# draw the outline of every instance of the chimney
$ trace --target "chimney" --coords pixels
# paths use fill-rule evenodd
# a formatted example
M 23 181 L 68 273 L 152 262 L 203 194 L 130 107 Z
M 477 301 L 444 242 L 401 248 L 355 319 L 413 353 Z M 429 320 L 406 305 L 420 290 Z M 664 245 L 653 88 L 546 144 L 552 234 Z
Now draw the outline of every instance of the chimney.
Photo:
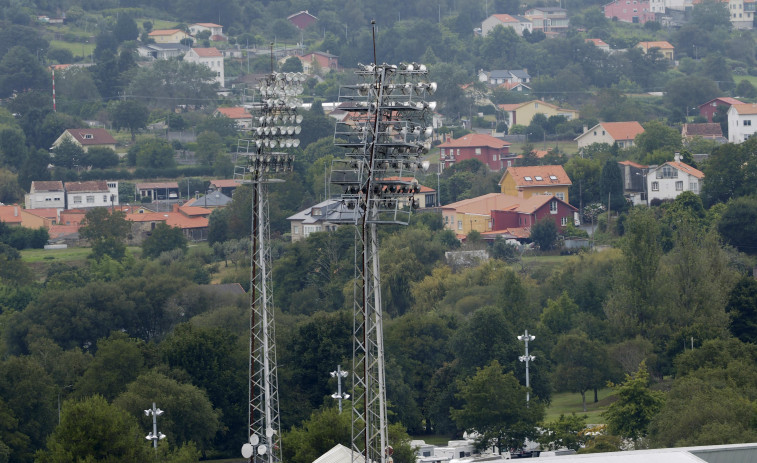
M 588 127 L 587 125 L 583 125 L 583 133 L 587 133 L 588 131 Z
M 14 217 L 18 217 L 18 206 L 14 206 Z
M 676 152 L 674 155 L 674 161 L 677 162 L 681 162 L 681 156 L 679 152 Z

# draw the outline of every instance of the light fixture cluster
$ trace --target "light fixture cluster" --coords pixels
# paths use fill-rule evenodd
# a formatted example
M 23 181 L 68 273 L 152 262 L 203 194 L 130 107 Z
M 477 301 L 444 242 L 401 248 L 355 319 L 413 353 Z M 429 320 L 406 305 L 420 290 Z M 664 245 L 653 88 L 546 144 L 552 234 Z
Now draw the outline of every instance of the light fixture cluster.
M 262 78 L 257 88 L 261 99 L 250 108 L 253 122 L 249 139 L 238 140 L 237 155 L 248 158 L 246 165 L 235 167 L 235 177 L 248 177 L 250 173 L 275 172 L 290 172 L 293 166 L 294 155 L 284 152 L 273 151 L 300 147 L 300 141 L 297 137 L 301 132 L 302 115 L 297 114 L 297 108 L 302 104 L 298 96 L 303 92 L 303 83 L 308 77 L 301 73 L 284 73 L 274 72 Z
M 335 160 L 332 165 L 331 183 L 341 188 L 343 202 L 349 210 L 359 209 L 360 214 L 347 214 L 354 218 L 368 211 L 367 220 L 378 223 L 408 223 L 410 210 L 419 206 L 414 196 L 421 191 L 415 176 L 418 170 L 428 168 L 428 163 L 421 159 L 430 150 L 432 133 L 431 114 L 436 108 L 436 102 L 426 100 L 437 90 L 437 83 L 428 81 L 428 71 L 425 65 L 414 63 L 404 63 L 399 65 L 381 64 L 359 65 L 356 74 L 361 82 L 340 87 L 340 108 L 349 115 L 335 126 L 335 144 L 349 149 L 346 159 Z

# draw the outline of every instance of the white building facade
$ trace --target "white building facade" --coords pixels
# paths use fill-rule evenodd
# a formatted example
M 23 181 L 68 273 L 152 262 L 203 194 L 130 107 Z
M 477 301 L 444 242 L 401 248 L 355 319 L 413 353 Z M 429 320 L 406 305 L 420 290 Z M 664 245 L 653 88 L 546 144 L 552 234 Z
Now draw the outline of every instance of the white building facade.
M 700 171 L 684 163 L 680 162 L 679 156 L 676 156 L 676 161 L 666 163 L 650 169 L 647 174 L 646 178 L 647 190 L 647 198 L 650 203 L 655 200 L 672 200 L 685 191 L 690 191 L 698 195 L 700 194 L 704 178 L 704 174 Z
M 727 113 L 728 121 L 728 142 L 737 144 L 745 141 L 757 132 L 757 104 L 746 103 L 742 104 L 732 104 Z
M 86 181 L 84 182 L 67 182 L 65 185 L 66 209 L 71 209 L 101 207 L 111 207 L 119 205 L 118 190 L 118 182 L 104 181 Z
M 193 48 L 188 51 L 184 57 L 184 61 L 201 64 L 207 67 L 215 73 L 214 81 L 218 82 L 220 87 L 224 87 L 225 80 L 224 63 L 224 58 L 222 53 L 215 47 L 211 47 L 209 48 Z

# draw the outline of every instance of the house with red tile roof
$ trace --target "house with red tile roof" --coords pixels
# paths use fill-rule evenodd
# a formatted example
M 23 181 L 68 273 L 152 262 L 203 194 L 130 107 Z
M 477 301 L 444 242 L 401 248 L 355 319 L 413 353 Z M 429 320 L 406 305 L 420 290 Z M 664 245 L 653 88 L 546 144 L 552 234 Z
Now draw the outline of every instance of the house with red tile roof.
M 682 127 L 681 133 L 683 141 L 686 143 L 697 137 L 704 139 L 714 140 L 724 144 L 727 141 L 723 134 L 721 125 L 718 123 L 684 123 Z
M 672 200 L 685 191 L 690 191 L 696 194 L 700 194 L 702 185 L 704 178 L 704 173 L 680 161 L 680 156 L 676 155 L 675 160 L 650 169 L 647 175 L 647 185 L 648 199 L 650 204 L 656 200 Z
M 589 38 L 585 39 L 586 44 L 587 43 L 591 43 L 597 48 L 606 52 L 610 52 L 610 48 L 609 44 L 608 44 L 601 39 L 597 38 Z
M 25 209 L 52 208 L 65 209 L 65 190 L 62 181 L 32 181 L 29 193 L 25 195 Z
M 17 204 L 12 205 L 0 205 L 0 221 L 10 226 L 22 226 L 22 218 L 20 213 L 21 207 Z
M 288 21 L 301 30 L 303 30 L 312 24 L 318 21 L 318 18 L 311 14 L 306 10 L 304 10 L 293 14 L 287 17 Z
M 249 130 L 252 126 L 252 116 L 245 107 L 237 106 L 239 107 L 218 107 L 214 113 L 215 116 L 223 116 L 235 121 L 238 130 Z
M 196 23 L 188 26 L 191 35 L 194 36 L 201 32 L 206 31 L 210 32 L 210 40 L 217 41 L 221 40 L 225 40 L 223 33 L 223 26 L 213 23 Z
M 542 114 L 548 118 L 552 116 L 562 116 L 569 120 L 573 120 L 579 118 L 579 111 L 571 109 L 561 108 L 553 104 L 538 100 L 532 100 L 527 102 L 511 104 L 501 104 L 497 105 L 498 109 L 503 111 L 509 126 L 517 125 L 529 126 L 535 114 Z
M 508 165 L 506 161 L 511 158 L 509 151 L 509 143 L 486 134 L 471 133 L 457 139 L 451 139 L 439 145 L 440 153 L 440 159 L 443 167 L 445 168 L 467 159 L 477 159 L 486 165 L 493 171 L 500 171 Z
M 537 221 L 545 217 L 552 217 L 559 228 L 573 222 L 577 209 L 561 199 L 550 195 L 535 195 L 527 198 L 499 193 L 490 193 L 478 197 L 464 200 L 442 206 L 442 215 L 445 228 L 454 232 L 458 235 L 466 235 L 472 231 L 484 233 L 496 231 L 510 233 L 519 238 L 527 237 L 530 233 L 530 227 Z
M 618 143 L 619 148 L 624 148 L 633 146 L 636 135 L 645 132 L 640 123 L 633 121 L 628 122 L 602 122 L 589 129 L 585 128 L 584 132 L 573 140 L 577 141 L 579 150 L 580 149 L 595 143 L 605 143 L 611 145 Z
M 723 113 L 726 113 L 730 106 L 737 104 L 743 104 L 743 102 L 737 99 L 729 97 L 718 97 L 700 105 L 698 107 L 700 115 L 706 118 L 708 122 L 713 122 L 713 117 L 717 112 L 719 107 L 723 107 Z
M 323 73 L 327 73 L 333 70 L 339 70 L 338 56 L 325 52 L 315 51 L 298 57 L 302 63 L 304 73 L 306 74 L 313 75 L 318 70 Z M 283 58 L 284 62 L 287 58 Z
M 126 219 L 132 222 L 132 230 L 131 234 L 133 244 L 141 243 L 154 230 L 158 223 L 164 223 L 169 226 L 174 227 L 181 228 L 186 238 L 190 241 L 203 241 L 207 239 L 210 210 L 197 207 L 183 208 L 174 205 L 174 209 L 169 212 L 150 212 L 131 214 L 127 214 Z
M 664 58 L 670 61 L 674 61 L 674 51 L 675 47 L 666 41 L 647 41 L 645 42 L 639 42 L 636 46 L 636 48 L 640 48 L 646 55 L 650 50 L 657 49 L 661 53 Z
M 58 223 L 60 210 L 55 208 L 39 208 L 37 209 L 21 209 L 19 212 L 22 220 L 21 225 L 27 228 L 36 229 L 43 228 L 48 229 L 52 226 Z
M 207 67 L 216 74 L 214 81 L 219 83 L 219 87 L 224 87 L 225 83 L 224 58 L 222 53 L 215 47 L 210 47 L 208 48 L 191 48 L 185 55 L 183 59 L 185 61 L 203 65 Z
M 523 198 L 529 198 L 536 195 L 545 195 L 554 196 L 564 201 L 569 202 L 569 190 L 572 182 L 561 165 L 545 165 L 543 166 L 532 166 L 508 167 L 499 183 L 502 194 Z
M 522 36 L 524 31 L 529 31 L 529 33 L 533 31 L 533 23 L 528 18 L 516 15 L 502 14 L 494 14 L 486 18 L 482 23 L 482 34 L 485 38 L 496 26 L 508 27 L 513 29 L 517 35 Z
M 179 29 L 159 29 L 151 31 L 147 36 L 159 44 L 168 43 L 180 43 L 184 39 L 191 38 L 191 36 L 183 31 Z
M 53 143 L 51 150 L 57 148 L 64 139 L 68 139 L 81 147 L 86 152 L 91 147 L 98 147 L 109 148 L 115 150 L 117 142 L 104 128 L 78 128 L 76 129 L 66 129 Z
M 66 206 L 67 209 L 81 208 L 106 207 L 113 207 L 119 204 L 118 189 L 118 182 L 98 181 L 70 182 L 66 182 L 64 186 L 65 190 Z

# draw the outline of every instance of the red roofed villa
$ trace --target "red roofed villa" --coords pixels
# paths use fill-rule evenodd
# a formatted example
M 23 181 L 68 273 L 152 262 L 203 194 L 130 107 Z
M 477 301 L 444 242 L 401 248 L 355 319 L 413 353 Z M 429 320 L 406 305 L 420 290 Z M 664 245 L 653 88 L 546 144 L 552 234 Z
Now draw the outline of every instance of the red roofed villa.
M 584 128 L 584 132 L 575 139 L 580 149 L 595 143 L 604 143 L 612 145 L 616 142 L 620 148 L 633 146 L 635 137 L 639 134 L 645 132 L 640 123 L 633 121 L 628 122 L 603 122 L 598 124 L 590 129 Z
M 564 201 L 569 201 L 568 189 L 573 184 L 562 166 L 558 165 L 545 165 L 543 166 L 534 166 L 508 167 L 500 181 L 501 193 L 506 195 L 523 198 L 529 198 L 535 195 L 549 195 L 554 196 Z
M 458 162 L 470 159 L 477 159 L 488 166 L 491 171 L 500 171 L 511 164 L 506 161 L 514 159 L 510 156 L 509 147 L 509 143 L 486 134 L 481 134 L 471 133 L 457 139 L 451 139 L 439 145 L 441 162 L 444 168 L 451 166 Z
M 215 111 L 214 115 L 219 116 L 224 116 L 235 121 L 238 130 L 249 130 L 252 126 L 252 115 L 243 107 L 220 107 Z
M 68 139 L 81 147 L 86 152 L 91 147 L 103 147 L 115 150 L 117 141 L 103 128 L 78 128 L 76 129 L 66 129 L 54 142 L 51 149 L 57 148 L 64 139 Z

